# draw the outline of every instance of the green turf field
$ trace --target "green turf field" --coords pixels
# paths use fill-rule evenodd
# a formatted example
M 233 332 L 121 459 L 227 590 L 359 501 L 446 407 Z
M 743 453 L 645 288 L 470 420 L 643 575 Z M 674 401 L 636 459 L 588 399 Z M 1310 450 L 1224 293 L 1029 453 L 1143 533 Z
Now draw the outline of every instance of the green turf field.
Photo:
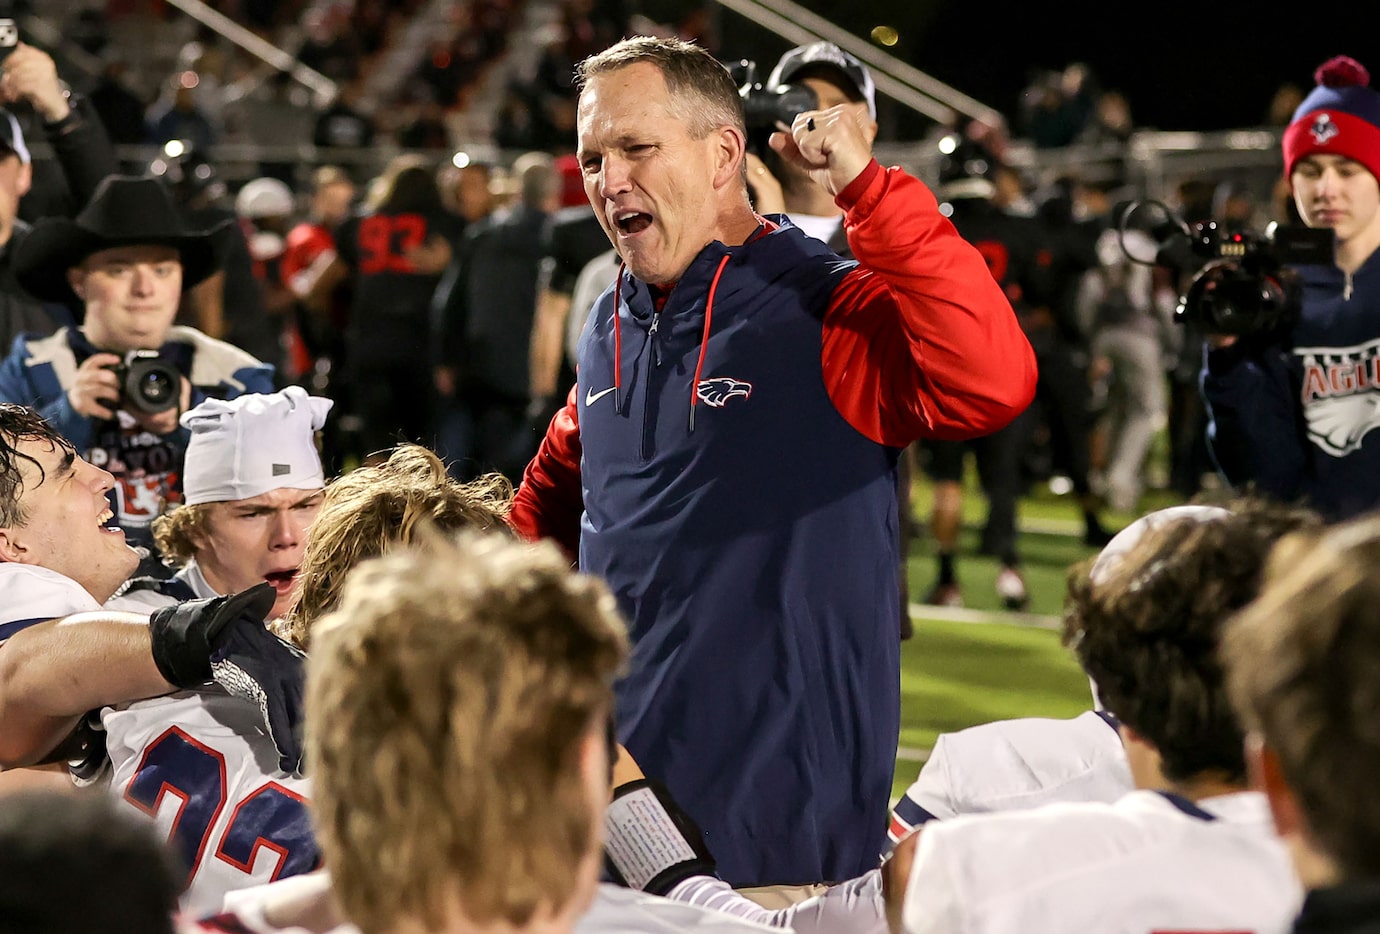
M 915 777 L 937 734 L 992 720 L 1021 716 L 1071 717 L 1090 705 L 1088 682 L 1060 642 L 1057 628 L 1067 569 L 1096 552 L 1082 543 L 1082 517 L 1072 496 L 1055 496 L 1042 489 L 1023 499 L 1019 513 L 1021 558 L 1032 605 L 1026 615 L 1003 612 L 993 586 L 998 567 L 995 559 L 974 554 L 986 505 L 976 492 L 965 497 L 963 531 L 957 572 L 964 592 L 965 610 L 954 612 L 917 605 L 936 578 L 933 543 L 923 525 L 918 528 L 909 563 L 914 636 L 902 646 L 902 723 L 894 795 L 899 795 Z M 920 484 L 914 497 L 916 517 L 929 516 L 929 489 Z M 1143 511 L 1161 508 L 1178 501 L 1153 492 L 1140 504 Z M 1109 513 L 1103 519 L 1115 531 L 1136 518 L 1132 515 Z

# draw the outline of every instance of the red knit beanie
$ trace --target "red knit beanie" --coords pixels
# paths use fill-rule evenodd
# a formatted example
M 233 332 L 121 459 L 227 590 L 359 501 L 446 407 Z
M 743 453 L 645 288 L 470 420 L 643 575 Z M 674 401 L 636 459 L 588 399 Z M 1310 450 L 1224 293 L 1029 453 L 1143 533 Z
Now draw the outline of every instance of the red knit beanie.
M 1298 161 L 1309 154 L 1322 153 L 1339 155 L 1361 163 L 1380 181 L 1380 95 L 1369 88 L 1369 72 L 1360 63 L 1346 56 L 1337 56 L 1320 65 L 1314 76 L 1318 86 L 1308 95 L 1297 109 L 1283 137 L 1284 177 L 1289 177 Z

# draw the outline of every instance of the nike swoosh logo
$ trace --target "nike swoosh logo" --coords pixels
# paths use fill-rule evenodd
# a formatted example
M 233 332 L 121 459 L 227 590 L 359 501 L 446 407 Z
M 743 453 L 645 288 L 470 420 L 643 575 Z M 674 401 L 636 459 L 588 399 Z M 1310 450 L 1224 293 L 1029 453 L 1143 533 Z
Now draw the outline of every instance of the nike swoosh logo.
M 614 392 L 617 387 L 611 387 L 597 393 L 593 392 L 592 387 L 587 392 L 585 401 L 586 406 L 590 406 L 596 401 L 604 396 Z

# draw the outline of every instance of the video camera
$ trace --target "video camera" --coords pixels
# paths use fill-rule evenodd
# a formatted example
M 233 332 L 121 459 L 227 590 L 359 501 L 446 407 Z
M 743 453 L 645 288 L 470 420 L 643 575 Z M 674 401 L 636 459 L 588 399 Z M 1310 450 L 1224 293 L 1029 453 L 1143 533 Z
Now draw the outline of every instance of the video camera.
M 1295 265 L 1332 264 L 1335 236 L 1332 229 L 1270 224 L 1264 233 L 1230 227 L 1212 220 L 1188 224 L 1168 206 L 1158 201 L 1138 201 L 1128 204 L 1120 214 L 1118 229 L 1123 252 L 1134 262 L 1167 267 L 1179 275 L 1192 271 L 1192 277 L 1176 308 L 1173 320 L 1181 324 L 1194 324 L 1206 333 L 1226 335 L 1264 334 L 1289 328 L 1299 315 L 1302 287 Z M 1153 257 L 1142 256 L 1127 245 L 1126 232 L 1133 227 L 1144 231 L 1155 245 Z
M 768 140 L 771 134 L 779 129 L 778 123 L 789 126 L 799 113 L 818 108 L 818 99 L 813 90 L 805 85 L 784 84 L 777 88 L 766 88 L 757 78 L 757 64 L 750 60 L 742 60 L 729 69 L 738 88 L 743 107 L 749 148 L 760 157 L 770 150 Z
M 180 403 L 182 374 L 173 363 L 160 357 L 157 350 L 133 350 L 124 355 L 122 362 L 107 367 L 116 374 L 120 389 L 119 407 L 127 405 L 134 410 L 148 414 L 156 414 L 173 408 Z

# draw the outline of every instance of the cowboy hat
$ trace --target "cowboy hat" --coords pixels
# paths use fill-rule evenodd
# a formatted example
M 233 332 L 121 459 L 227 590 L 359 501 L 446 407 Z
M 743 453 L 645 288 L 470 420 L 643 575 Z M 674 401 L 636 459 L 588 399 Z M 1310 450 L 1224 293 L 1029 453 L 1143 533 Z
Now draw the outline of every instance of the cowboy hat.
M 233 220 L 228 219 L 207 230 L 188 229 L 168 188 L 158 179 L 111 175 L 103 180 L 84 209 L 75 218 L 49 217 L 39 219 L 16 247 L 13 260 L 16 279 L 31 295 L 41 300 L 81 304 L 68 282 L 67 271 L 95 252 L 121 246 L 152 245 L 176 248 L 181 260 L 183 290 L 188 289 L 215 273 L 228 246 Z

